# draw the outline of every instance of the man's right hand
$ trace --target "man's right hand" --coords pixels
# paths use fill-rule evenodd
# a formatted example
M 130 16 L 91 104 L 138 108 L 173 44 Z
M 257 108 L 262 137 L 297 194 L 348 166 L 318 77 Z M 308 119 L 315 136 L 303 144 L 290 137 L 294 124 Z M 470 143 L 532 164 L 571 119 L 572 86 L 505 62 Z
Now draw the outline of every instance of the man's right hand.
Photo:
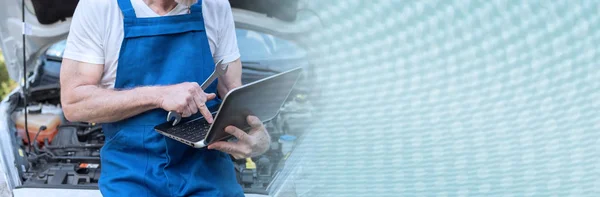
M 161 95 L 159 103 L 161 108 L 167 111 L 175 111 L 180 114 L 184 117 L 188 117 L 200 111 L 200 113 L 204 116 L 208 123 L 213 123 L 213 118 L 210 112 L 205 103 L 210 100 L 216 98 L 216 94 L 212 93 L 208 94 L 203 91 L 198 83 L 192 82 L 186 82 L 182 83 L 168 86 L 163 86 L 160 92 Z

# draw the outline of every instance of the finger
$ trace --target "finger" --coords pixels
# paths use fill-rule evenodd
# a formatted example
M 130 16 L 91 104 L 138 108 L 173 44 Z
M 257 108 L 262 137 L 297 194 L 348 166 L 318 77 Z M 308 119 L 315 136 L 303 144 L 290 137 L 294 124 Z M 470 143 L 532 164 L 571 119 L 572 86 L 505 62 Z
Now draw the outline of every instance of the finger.
M 190 103 L 189 101 L 187 108 L 188 106 L 188 110 L 192 113 L 190 114 L 196 114 L 198 112 L 198 108 L 197 108 L 194 100 L 193 99 Z
M 211 113 L 208 108 L 207 108 L 205 104 L 203 104 L 199 109 L 201 114 L 203 115 L 207 122 L 212 124 L 213 122 L 213 118 Z
M 225 128 L 224 131 L 234 136 L 240 141 L 244 141 L 248 138 L 248 134 L 238 128 L 234 126 L 229 126 Z
M 182 117 L 187 117 L 191 116 L 191 114 L 189 110 L 187 109 L 183 110 L 183 111 L 182 115 L 181 113 Z
M 186 110 L 187 108 L 185 104 L 183 103 L 176 103 L 175 109 L 172 111 L 174 111 L 178 114 L 182 115 Z
M 221 141 L 220 142 L 216 142 L 212 144 L 211 144 L 206 148 L 211 149 L 213 149 L 228 153 L 229 154 L 242 154 L 243 152 L 243 147 L 240 145 L 236 143 Z
M 255 116 L 250 115 L 248 116 L 247 117 L 247 121 L 250 126 L 254 129 L 255 128 L 259 128 L 263 127 L 262 121 Z
M 216 94 L 215 93 L 211 93 L 207 94 L 205 93 L 207 98 L 207 102 L 209 100 L 211 100 L 216 98 Z
M 243 156 L 245 155 L 237 154 L 230 154 L 237 160 L 244 159 L 248 157 Z
M 247 158 L 251 156 L 251 150 L 242 144 L 229 142 L 222 141 L 214 143 L 208 146 L 208 149 L 213 149 L 221 151 L 230 154 L 236 159 L 238 159 Z
M 248 124 L 251 126 L 251 130 L 248 132 L 250 136 L 251 135 L 255 135 L 256 132 L 265 130 L 262 121 L 255 116 L 248 116 L 247 119 Z
M 189 105 L 184 108 L 184 113 L 188 115 L 185 117 L 191 117 L 189 116 L 193 115 L 192 111 L 189 107 Z
M 206 106 L 205 102 L 203 101 L 199 95 L 195 95 L 194 97 L 194 101 L 196 105 L 196 107 L 200 112 L 206 120 L 209 123 L 213 123 L 213 119 L 212 115 Z

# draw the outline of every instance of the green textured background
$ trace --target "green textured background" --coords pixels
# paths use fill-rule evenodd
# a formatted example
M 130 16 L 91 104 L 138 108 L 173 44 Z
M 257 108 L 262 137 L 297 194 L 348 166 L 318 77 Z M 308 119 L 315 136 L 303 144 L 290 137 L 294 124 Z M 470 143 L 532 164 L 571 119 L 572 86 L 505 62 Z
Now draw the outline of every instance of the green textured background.
M 316 69 L 315 83 L 319 84 L 321 94 L 313 100 L 319 104 L 314 123 L 293 156 L 285 172 L 293 172 L 290 178 L 300 196 L 600 196 L 600 69 L 598 51 L 600 44 L 600 1 L 439 1 L 342 0 L 336 1 L 310 1 L 306 5 L 320 16 L 324 26 L 305 38 Z

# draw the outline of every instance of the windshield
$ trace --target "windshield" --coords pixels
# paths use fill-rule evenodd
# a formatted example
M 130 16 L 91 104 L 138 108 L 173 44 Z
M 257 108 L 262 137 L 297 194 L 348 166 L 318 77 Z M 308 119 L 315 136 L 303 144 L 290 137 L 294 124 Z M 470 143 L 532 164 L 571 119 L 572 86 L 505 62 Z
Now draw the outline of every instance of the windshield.
M 66 45 L 66 40 L 62 40 L 52 45 L 47 49 L 46 54 L 48 57 L 56 59 L 61 59 L 64 53 L 64 52 Z

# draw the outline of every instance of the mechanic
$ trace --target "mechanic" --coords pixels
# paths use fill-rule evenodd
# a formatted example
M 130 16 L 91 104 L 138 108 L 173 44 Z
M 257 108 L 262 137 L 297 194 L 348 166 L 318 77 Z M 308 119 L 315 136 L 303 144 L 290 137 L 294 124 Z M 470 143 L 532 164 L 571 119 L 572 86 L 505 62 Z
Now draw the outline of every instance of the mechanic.
M 217 142 L 203 149 L 195 149 L 155 132 L 153 126 L 164 122 L 168 111 L 174 110 L 186 117 L 202 114 L 210 124 L 213 120 L 209 110 L 219 104 L 219 96 L 223 96 L 230 90 L 241 85 L 241 65 L 231 8 L 227 0 L 80 0 L 73 17 L 61 68 L 61 101 L 65 117 L 70 121 L 77 121 L 102 123 L 106 141 L 101 151 L 101 176 L 98 187 L 104 196 L 243 196 L 243 190 L 237 182 L 233 164 L 228 154 L 240 159 L 258 155 L 266 151 L 270 142 L 270 137 L 259 119 L 253 116 L 246 118 L 252 129 L 248 134 L 231 125 L 224 130 L 239 139 L 235 142 Z M 199 86 L 214 70 L 214 62 L 221 59 L 230 66 L 226 74 L 204 91 Z

